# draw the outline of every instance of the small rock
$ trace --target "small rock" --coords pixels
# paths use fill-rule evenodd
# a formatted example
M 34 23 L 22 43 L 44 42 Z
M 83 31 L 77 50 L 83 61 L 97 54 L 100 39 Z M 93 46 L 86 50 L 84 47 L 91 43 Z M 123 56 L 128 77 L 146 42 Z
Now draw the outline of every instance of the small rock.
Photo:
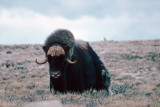
M 31 84 L 26 87 L 26 88 L 30 89 L 34 89 L 36 87 L 35 84 Z
M 156 93 L 156 95 L 160 97 L 160 93 Z
M 36 75 L 31 73 L 30 73 L 27 75 L 31 78 L 37 77 L 36 76 Z
M 23 67 L 17 67 L 13 69 L 15 70 L 25 70 L 26 68 L 22 66 Z
M 134 85 L 135 84 L 125 84 L 121 85 L 115 84 L 117 85 L 113 85 L 111 88 L 111 89 L 114 94 L 125 93 L 125 92 L 127 89 L 131 89 Z
M 160 83 L 155 86 L 160 87 Z
M 62 107 L 62 105 L 60 101 L 58 100 L 55 100 L 51 101 L 47 101 L 35 102 L 28 104 L 27 104 L 23 107 Z
M 40 95 L 44 94 L 44 90 L 37 90 L 37 94 Z
M 145 93 L 146 98 L 147 97 L 151 97 L 151 94 L 153 93 Z
M 7 59 L 6 63 L 3 63 L 2 66 L 6 66 L 6 68 L 14 67 L 14 65 L 12 61 L 8 60 Z
M 7 51 L 6 54 L 11 54 L 12 52 L 11 51 Z

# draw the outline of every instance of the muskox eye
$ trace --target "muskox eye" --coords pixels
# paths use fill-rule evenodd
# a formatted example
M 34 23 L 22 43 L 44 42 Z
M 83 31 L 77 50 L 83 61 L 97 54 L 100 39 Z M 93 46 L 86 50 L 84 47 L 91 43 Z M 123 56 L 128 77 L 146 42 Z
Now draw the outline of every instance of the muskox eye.
M 53 57 L 49 55 L 48 56 L 48 61 L 51 61 Z

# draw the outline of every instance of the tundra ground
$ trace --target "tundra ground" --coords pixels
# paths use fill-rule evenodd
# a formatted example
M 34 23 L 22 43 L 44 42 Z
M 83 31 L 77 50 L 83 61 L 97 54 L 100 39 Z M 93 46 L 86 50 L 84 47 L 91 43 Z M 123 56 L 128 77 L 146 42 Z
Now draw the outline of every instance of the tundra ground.
M 50 93 L 49 86 L 49 72 L 47 63 L 43 65 L 38 65 L 35 63 L 35 59 L 43 60 L 45 57 L 44 53 L 42 49 L 42 45 L 0 45 L 0 106 L 22 106 L 28 103 L 32 102 L 54 100 L 59 100 L 63 105 L 68 107 L 73 106 L 83 106 L 92 107 L 96 106 L 101 107 L 109 106 L 114 107 L 139 107 L 143 106 L 152 107 L 156 107 L 160 106 L 160 40 L 148 40 L 144 41 L 124 41 L 120 42 L 114 41 L 107 41 L 91 42 L 90 44 L 100 57 L 104 63 L 108 70 L 111 76 L 111 88 L 112 96 L 107 97 L 104 90 L 98 92 L 94 90 L 92 94 L 88 91 L 83 92 L 82 94 L 76 93 L 72 93 L 68 92 L 67 94 L 58 93 L 53 95 Z

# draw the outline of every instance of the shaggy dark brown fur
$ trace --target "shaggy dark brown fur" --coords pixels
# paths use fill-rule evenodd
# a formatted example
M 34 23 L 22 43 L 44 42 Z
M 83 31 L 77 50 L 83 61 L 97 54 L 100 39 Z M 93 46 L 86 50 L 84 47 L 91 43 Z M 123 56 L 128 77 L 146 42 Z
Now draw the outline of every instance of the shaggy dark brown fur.
M 101 89 L 106 89 L 108 94 L 109 93 L 108 89 L 110 85 L 110 76 L 108 71 L 105 67 L 103 63 L 95 52 L 89 44 L 88 42 L 82 41 L 75 41 L 73 34 L 69 31 L 64 29 L 59 29 L 52 34 L 48 37 L 43 48 L 45 52 L 45 54 L 47 53 L 49 48 L 53 46 L 57 46 L 61 47 L 65 50 L 66 54 L 65 56 L 55 57 L 46 56 L 48 57 L 48 58 L 50 73 L 50 75 L 54 74 L 56 72 L 58 76 L 59 74 L 63 75 L 58 78 L 53 78 L 55 77 L 50 76 L 50 87 L 51 92 L 56 91 L 64 92 L 69 91 L 75 91 L 82 92 L 85 90 L 91 89 L 96 89 L 97 91 Z M 65 57 L 72 61 L 76 60 L 78 61 L 74 64 L 70 64 L 65 61 Z
M 55 44 L 57 44 L 61 45 L 64 49 L 66 51 L 67 51 L 75 45 L 75 40 L 73 35 L 69 30 L 63 29 L 59 29 L 57 30 L 48 37 L 45 42 L 45 46 L 51 47 L 52 46 Z

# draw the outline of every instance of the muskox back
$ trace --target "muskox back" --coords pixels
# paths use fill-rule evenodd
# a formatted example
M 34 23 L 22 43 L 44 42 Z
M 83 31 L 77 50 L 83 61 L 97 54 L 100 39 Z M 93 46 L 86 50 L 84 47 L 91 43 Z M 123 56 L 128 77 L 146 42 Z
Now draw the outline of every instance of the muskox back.
M 107 70 L 104 66 L 104 65 L 98 56 L 89 44 L 90 43 L 88 43 L 84 41 L 76 41 L 76 44 L 74 48 L 74 53 L 72 57 L 73 59 L 71 60 L 77 60 L 77 63 L 73 65 L 69 65 L 69 69 L 67 71 L 66 76 L 66 80 L 68 76 L 69 81 L 68 79 L 67 81 L 71 83 L 67 85 L 71 87 L 66 90 L 71 90 L 73 89 L 75 91 L 83 91 L 91 88 L 94 89 L 98 90 L 102 89 L 106 89 L 108 92 L 108 90 L 110 83 L 110 78 L 109 74 Z
M 85 60 L 83 61 L 88 60 L 88 64 L 89 62 L 92 69 L 87 69 L 90 71 L 88 72 L 92 74 L 92 78 L 96 78 L 95 81 L 96 79 L 96 83 L 91 87 L 93 88 L 97 89 L 95 90 L 106 89 L 108 92 L 108 89 L 110 85 L 110 76 L 108 71 L 101 60 L 100 59 L 99 57 L 89 44 L 90 43 L 88 43 L 84 41 L 78 41 L 76 42 L 79 47 L 84 51 L 86 51 L 86 52 L 90 58 L 88 59 L 83 59 Z M 94 77 L 93 75 L 92 73 L 94 73 Z

